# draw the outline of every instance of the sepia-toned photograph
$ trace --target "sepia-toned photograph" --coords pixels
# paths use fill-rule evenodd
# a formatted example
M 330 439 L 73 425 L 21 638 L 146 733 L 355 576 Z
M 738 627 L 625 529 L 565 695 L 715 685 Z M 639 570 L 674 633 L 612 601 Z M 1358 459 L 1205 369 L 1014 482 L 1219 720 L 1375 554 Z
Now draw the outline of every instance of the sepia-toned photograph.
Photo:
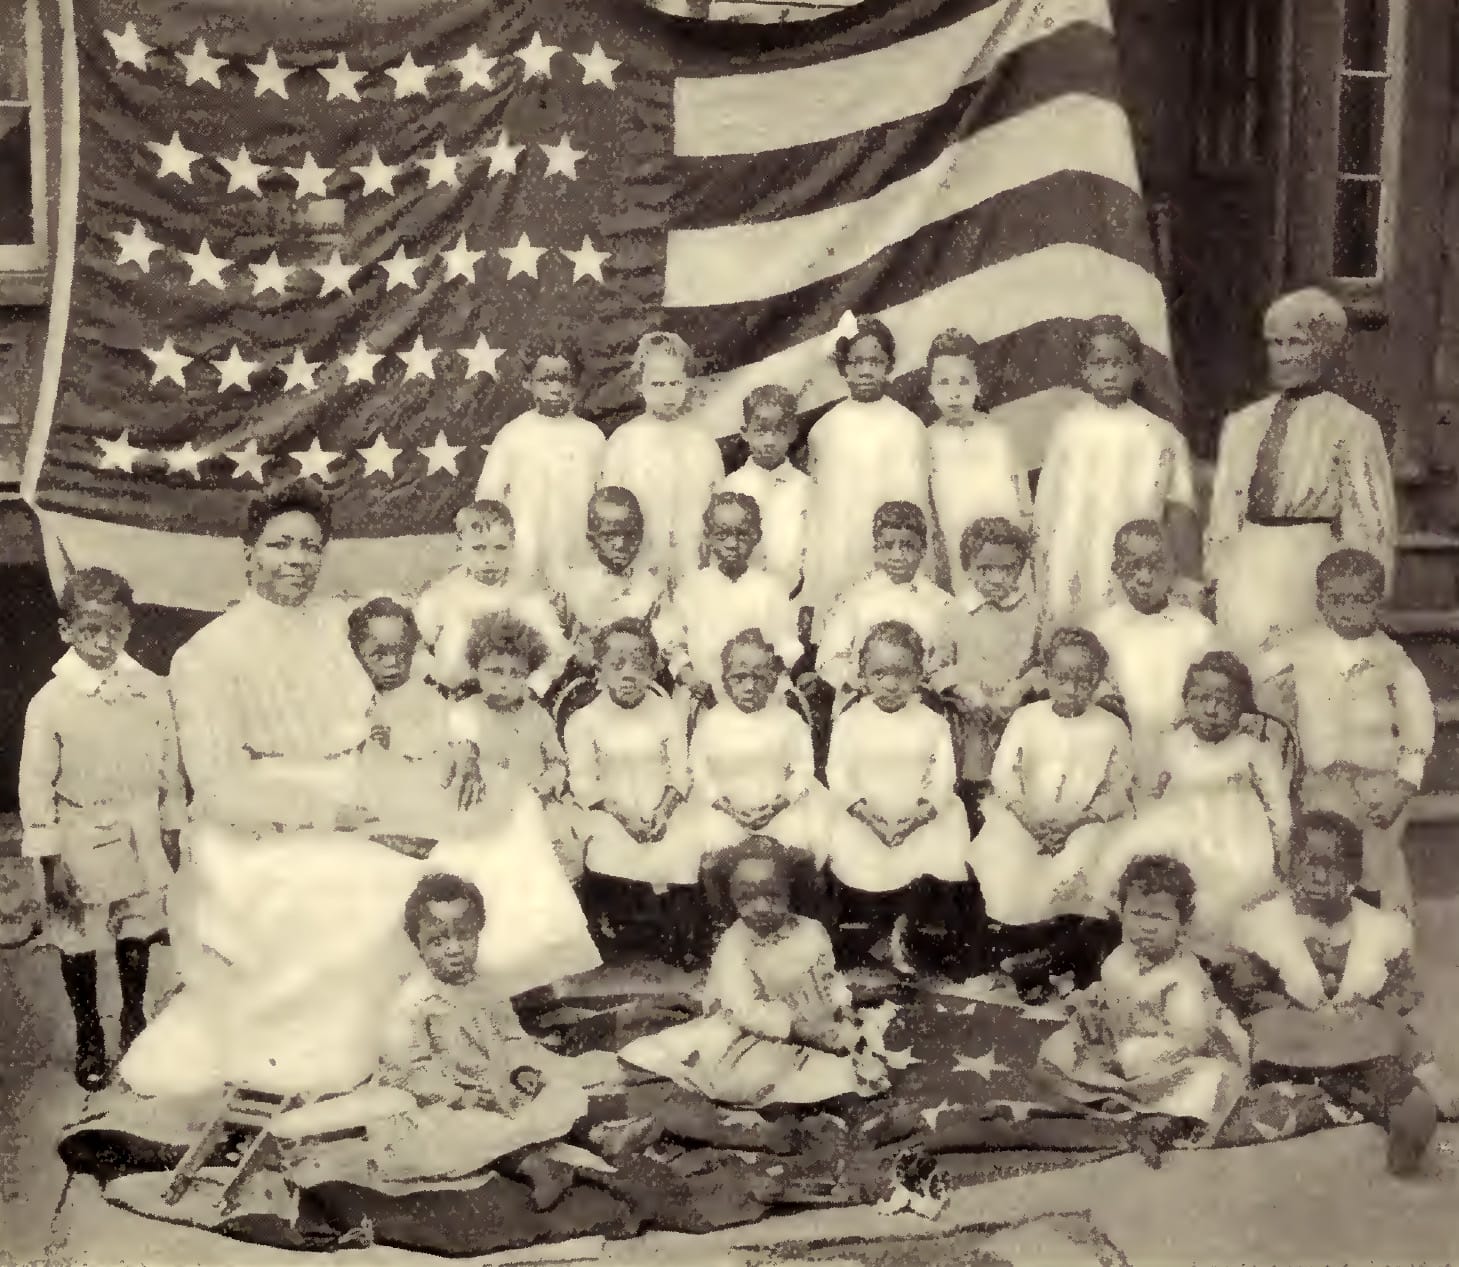
M 0 0 L 0 1266 L 295 1267 L 654 1263 L 669 1267 L 1450 1267 L 1459 1260 L 1459 430 L 1459 0 Z

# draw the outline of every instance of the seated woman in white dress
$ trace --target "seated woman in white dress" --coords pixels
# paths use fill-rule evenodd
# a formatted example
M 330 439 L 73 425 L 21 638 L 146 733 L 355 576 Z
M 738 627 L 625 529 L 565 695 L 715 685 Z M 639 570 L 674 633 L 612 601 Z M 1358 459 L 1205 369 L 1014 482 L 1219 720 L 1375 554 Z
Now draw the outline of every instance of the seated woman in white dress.
M 949 917 L 969 887 L 967 815 L 955 792 L 957 774 L 949 723 L 920 700 L 918 693 L 925 679 L 925 651 L 918 633 L 905 623 L 889 621 L 873 626 L 860 646 L 861 683 L 866 694 L 853 702 L 835 719 L 827 764 L 827 783 L 834 807 L 829 834 L 831 899 L 837 911 L 838 950 L 845 959 L 883 958 L 900 972 L 910 972 L 908 933 L 921 941 L 923 919 Z
M 763 833 L 824 860 L 823 835 L 829 822 L 826 789 L 815 779 L 812 740 L 808 722 L 789 708 L 783 688 L 784 661 L 759 629 L 746 629 L 728 641 L 721 652 L 723 702 L 699 717 L 690 741 L 689 760 L 693 790 L 684 811 L 690 832 L 702 843 L 706 864 L 717 854 L 742 842 L 749 833 Z
M 571 1060 L 550 1052 L 523 1030 L 512 1004 L 478 968 L 479 940 L 488 915 L 481 891 L 473 884 L 453 874 L 435 873 L 421 878 L 405 902 L 403 925 L 418 959 L 391 1003 L 377 1073 L 358 1090 L 281 1114 L 273 1126 L 274 1137 L 291 1142 L 318 1135 L 336 1136 L 335 1142 L 308 1144 L 293 1150 L 294 1169 L 316 1184 L 321 1177 L 346 1178 L 390 1192 L 433 1181 L 461 1179 L 493 1166 L 530 1184 L 537 1209 L 553 1206 L 572 1182 L 575 1163 L 595 1161 L 589 1153 L 559 1143 L 588 1109 L 588 1099 Z M 363 1125 L 365 1139 L 337 1136 Z
M 1145 856 L 1132 861 L 1120 878 L 1118 900 L 1123 941 L 1103 963 L 1099 981 L 1071 998 L 1074 1018 L 1047 1039 L 1040 1053 L 1039 1072 L 1059 1098 L 1128 1122 L 1134 1146 L 1151 1166 L 1160 1166 L 1161 1151 L 1178 1140 L 1207 1143 L 1221 1127 L 1248 1085 L 1250 1042 L 1234 1015 L 1217 999 L 1211 980 L 1189 944 L 1187 932 L 1198 890 L 1185 864 L 1165 856 Z
M 990 920 L 1008 927 L 998 934 L 1026 968 L 1015 975 L 1030 998 L 1046 991 L 1050 979 L 1068 969 L 1088 974 L 1096 946 L 1084 917 L 1088 915 L 1087 872 L 1100 855 L 1109 822 L 1132 812 L 1133 775 L 1130 736 L 1122 720 L 1091 702 L 1107 667 L 1104 648 L 1086 629 L 1057 629 L 1045 644 L 1044 663 L 1050 698 L 1026 704 L 1012 715 L 1000 741 L 992 772 L 991 791 L 983 802 L 984 823 L 972 844 L 971 858 Z
M 912 502 L 927 514 L 929 464 L 927 430 L 919 418 L 885 394 L 895 357 L 895 342 L 889 329 L 879 319 L 858 317 L 856 335 L 836 340 L 834 362 L 847 383 L 849 398 L 830 409 L 811 427 L 807 439 L 811 492 L 805 580 L 802 601 L 813 607 L 819 618 L 839 596 L 872 570 L 872 519 L 879 507 L 889 501 Z
M 1246 946 L 1261 937 L 1259 901 L 1272 892 L 1287 846 L 1292 816 L 1291 771 L 1284 766 L 1280 750 L 1242 724 L 1254 712 L 1251 677 L 1237 656 L 1228 652 L 1210 652 L 1189 667 L 1183 690 L 1185 717 L 1164 735 L 1156 748 L 1152 784 L 1139 798 L 1139 816 L 1129 829 L 1110 833 L 1090 881 L 1096 905 L 1112 904 L 1124 866 L 1153 840 L 1189 868 L 1197 885 L 1194 930 L 1208 958 L 1221 958 L 1227 945 Z
M 628 1043 L 618 1056 L 627 1068 L 668 1078 L 686 1096 L 669 1096 L 692 1112 L 696 1099 L 744 1109 L 823 1105 L 838 1109 L 850 1100 L 879 1096 L 888 1089 L 888 1068 L 875 1027 L 863 1025 L 852 1006 L 851 995 L 835 964 L 830 938 L 822 924 L 790 912 L 789 899 L 795 854 L 778 841 L 755 835 L 721 861 L 736 919 L 714 950 L 704 988 L 702 1017 Z M 747 1147 L 766 1147 L 775 1127 L 761 1117 L 747 1122 Z

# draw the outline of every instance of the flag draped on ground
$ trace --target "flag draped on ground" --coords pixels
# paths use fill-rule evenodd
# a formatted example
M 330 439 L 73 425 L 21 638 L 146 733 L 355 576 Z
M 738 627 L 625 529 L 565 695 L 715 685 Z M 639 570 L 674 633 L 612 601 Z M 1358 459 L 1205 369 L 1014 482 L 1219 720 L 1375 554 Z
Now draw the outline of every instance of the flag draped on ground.
M 900 340 L 899 370 L 911 369 L 937 331 L 957 326 L 987 343 L 991 404 L 1027 398 L 1070 379 L 1077 323 L 1105 311 L 1127 317 L 1146 343 L 1146 383 L 1156 401 L 1173 402 L 1164 306 L 1151 255 L 1106 0 L 872 0 L 827 18 L 775 29 L 673 19 L 631 0 L 428 0 L 218 6 L 210 0 L 88 0 L 74 5 L 73 186 L 63 176 L 54 319 L 38 423 L 46 438 L 33 498 L 70 563 L 118 566 L 149 601 L 204 608 L 222 606 L 238 573 L 227 561 L 249 492 L 291 475 L 323 482 L 335 502 L 337 585 L 417 576 L 473 487 L 491 435 L 523 406 L 519 356 L 535 335 L 574 336 L 587 352 L 584 412 L 610 425 L 632 406 L 625 370 L 637 337 L 655 327 L 686 336 L 712 377 L 704 425 L 732 431 L 743 391 L 763 381 L 791 386 L 809 409 L 841 395 L 827 352 L 843 312 L 882 314 Z

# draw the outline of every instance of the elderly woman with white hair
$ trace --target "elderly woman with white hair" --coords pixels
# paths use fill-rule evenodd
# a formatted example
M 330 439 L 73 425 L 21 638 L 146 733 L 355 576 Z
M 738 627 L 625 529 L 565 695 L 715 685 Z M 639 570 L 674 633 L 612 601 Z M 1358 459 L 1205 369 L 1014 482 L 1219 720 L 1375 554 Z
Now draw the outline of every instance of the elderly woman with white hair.
M 1394 482 L 1381 433 L 1376 420 L 1322 385 L 1344 347 L 1348 319 L 1339 301 L 1321 289 L 1308 288 L 1281 297 L 1265 313 L 1264 331 L 1274 392 L 1229 417 L 1223 426 L 1205 543 L 1205 572 L 1215 588 L 1218 622 L 1234 643 L 1255 648 L 1315 622 L 1314 579 L 1316 564 L 1340 545 L 1366 550 L 1384 562 L 1391 576 L 1396 526 Z
M 655 330 L 639 339 L 632 368 L 646 411 L 622 424 L 608 437 L 598 488 L 619 486 L 634 493 L 642 512 L 644 531 L 639 566 L 657 569 L 660 576 L 672 582 L 699 568 L 703 517 L 712 493 L 725 476 L 723 454 L 709 430 L 693 416 L 699 396 L 692 382 L 692 349 L 679 335 Z

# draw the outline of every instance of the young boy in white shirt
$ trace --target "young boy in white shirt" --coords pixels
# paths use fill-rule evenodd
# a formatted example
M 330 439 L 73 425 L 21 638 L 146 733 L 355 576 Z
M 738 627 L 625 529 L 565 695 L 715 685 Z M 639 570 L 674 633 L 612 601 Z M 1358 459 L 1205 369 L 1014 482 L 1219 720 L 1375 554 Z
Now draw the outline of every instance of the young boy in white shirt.
M 759 505 L 762 518 L 762 539 L 751 558 L 751 566 L 777 574 L 785 582 L 787 594 L 795 594 L 802 586 L 811 478 L 788 461 L 788 454 L 798 438 L 797 405 L 795 396 L 782 386 L 768 385 L 754 388 L 743 400 L 744 423 L 742 435 L 750 457 L 743 466 L 726 476 L 721 486 L 727 491 L 750 495 Z
M 1305 765 L 1299 794 L 1304 803 L 1346 813 L 1364 828 L 1364 869 L 1361 888 L 1378 896 L 1383 907 L 1412 912 L 1411 884 L 1401 845 L 1408 805 L 1419 790 L 1436 729 L 1433 706 L 1426 680 L 1399 646 L 1378 628 L 1378 611 L 1384 595 L 1385 570 L 1381 562 L 1367 551 L 1345 548 L 1328 555 L 1316 569 L 1317 606 L 1323 623 L 1276 645 L 1267 661 L 1263 692 L 1272 711 L 1294 729 Z
M 62 977 L 76 1023 L 76 1080 L 87 1091 L 101 1088 L 109 1076 L 104 1033 L 96 1002 L 98 952 L 115 952 L 121 989 L 119 1054 L 123 1054 L 145 1026 L 144 1004 L 150 947 L 166 930 L 165 898 L 169 879 L 179 862 L 179 833 L 187 815 L 176 736 L 164 682 L 124 652 L 133 621 L 133 595 L 125 579 L 96 567 L 75 573 L 66 583 L 61 598 L 61 635 L 70 647 L 27 709 L 19 779 L 24 855 L 41 859 L 50 918 L 50 941 L 60 952 Z

